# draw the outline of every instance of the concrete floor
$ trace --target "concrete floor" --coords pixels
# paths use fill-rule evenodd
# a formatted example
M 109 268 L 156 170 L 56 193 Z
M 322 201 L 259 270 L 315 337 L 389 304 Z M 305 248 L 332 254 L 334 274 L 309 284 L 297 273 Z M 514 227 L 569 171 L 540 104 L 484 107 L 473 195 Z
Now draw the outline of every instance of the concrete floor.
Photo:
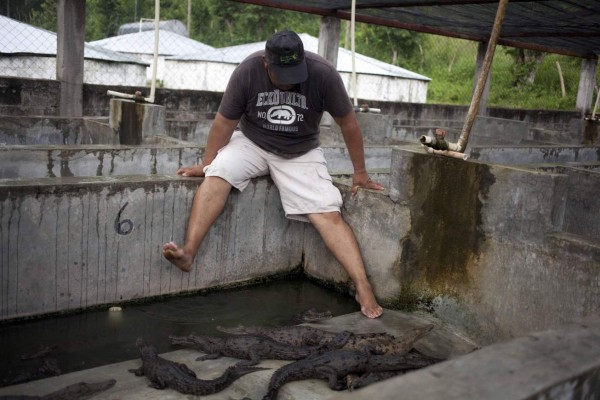
M 240 400 L 245 399 L 261 399 L 265 393 L 271 374 L 287 361 L 265 360 L 258 366 L 270 369 L 252 373 L 240 378 L 224 391 L 210 396 L 191 396 L 182 394 L 170 389 L 158 390 L 149 387 L 147 379 L 128 372 L 128 369 L 138 368 L 141 364 L 139 358 L 129 361 L 108 365 L 8 387 L 0 388 L 0 396 L 9 395 L 19 395 L 42 396 L 78 382 L 97 382 L 114 379 L 118 382 L 107 391 L 94 395 L 92 399 L 146 399 L 184 399 L 195 398 Z M 356 333 L 371 332 L 385 332 L 399 336 L 411 327 L 433 324 L 436 326 L 415 344 L 415 348 L 429 355 L 444 358 L 452 358 L 476 350 L 476 345 L 450 327 L 442 325 L 428 316 L 420 316 L 392 310 L 386 310 L 381 318 L 374 320 L 365 319 L 359 312 L 340 316 L 311 325 L 334 331 L 349 330 Z M 223 370 L 237 361 L 231 358 L 224 358 L 200 362 L 194 361 L 200 353 L 190 350 L 178 350 L 161 355 L 165 358 L 185 364 L 196 372 L 199 379 L 212 379 L 222 374 Z M 325 399 L 335 396 L 336 392 L 330 390 L 324 381 L 308 380 L 286 384 L 279 394 L 279 399 Z

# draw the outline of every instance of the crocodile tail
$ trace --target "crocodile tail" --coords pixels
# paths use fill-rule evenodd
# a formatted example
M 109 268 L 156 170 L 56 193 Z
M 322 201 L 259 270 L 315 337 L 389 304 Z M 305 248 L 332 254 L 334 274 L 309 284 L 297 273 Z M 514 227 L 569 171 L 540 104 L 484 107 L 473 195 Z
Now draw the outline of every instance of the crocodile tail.
M 265 395 L 262 399 L 263 400 L 274 400 L 277 398 L 278 390 L 276 389 L 269 389 Z
M 254 366 L 249 366 L 241 365 L 237 364 L 237 365 L 227 368 L 227 372 L 232 380 L 253 372 L 258 371 L 264 370 L 268 370 L 269 368 L 258 367 Z

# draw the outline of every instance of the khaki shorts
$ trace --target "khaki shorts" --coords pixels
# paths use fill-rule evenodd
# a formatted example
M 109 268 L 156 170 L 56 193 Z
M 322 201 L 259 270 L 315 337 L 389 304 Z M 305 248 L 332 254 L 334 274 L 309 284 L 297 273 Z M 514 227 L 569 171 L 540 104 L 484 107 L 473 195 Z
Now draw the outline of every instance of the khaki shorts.
M 327 169 L 327 165 L 321 148 L 316 148 L 301 156 L 291 159 L 287 159 L 266 151 L 256 145 L 239 131 L 235 131 L 229 143 L 220 150 L 211 164 L 205 168 L 205 176 L 214 176 L 222 178 L 242 192 L 252 178 L 270 174 L 280 193 L 281 201 L 287 218 L 305 221 L 309 221 L 305 214 L 340 211 L 342 200 L 340 192 L 333 184 Z

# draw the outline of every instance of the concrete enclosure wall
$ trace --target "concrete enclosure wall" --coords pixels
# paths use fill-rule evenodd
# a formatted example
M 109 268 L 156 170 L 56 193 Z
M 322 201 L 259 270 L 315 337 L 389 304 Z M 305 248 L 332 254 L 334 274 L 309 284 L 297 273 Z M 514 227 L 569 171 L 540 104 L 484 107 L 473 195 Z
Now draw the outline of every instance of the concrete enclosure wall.
M 92 306 L 201 289 L 220 287 L 275 274 L 288 273 L 301 266 L 304 223 L 286 220 L 283 216 L 277 189 L 267 178 L 254 180 L 243 193 L 236 192 L 231 195 L 224 211 L 201 247 L 192 273 L 184 273 L 164 260 L 161 254 L 162 243 L 172 240 L 182 242 L 190 206 L 199 180 L 154 175 L 146 177 L 70 178 L 15 181 L 3 181 L 0 185 L 0 268 L 2 285 L 0 289 L 0 319 L 5 319 L 78 309 Z
M 365 125 L 374 128 L 386 127 L 389 133 L 385 135 L 399 141 L 408 136 L 412 140 L 433 127 L 441 127 L 451 130 L 460 130 L 469 106 L 462 106 L 400 102 L 383 102 L 365 101 L 359 98 L 361 104 L 365 102 L 371 106 L 383 110 L 381 115 L 372 114 L 360 115 L 365 120 Z M 206 120 L 212 119 L 218 108 L 222 93 L 179 89 L 171 89 L 157 88 L 155 104 L 164 106 L 171 136 L 183 139 L 189 138 L 180 136 L 195 131 L 197 125 L 203 132 L 208 126 Z M 33 80 L 4 77 L 0 77 L 0 115 L 58 116 L 59 82 L 52 80 Z M 488 108 L 488 117 L 526 122 L 529 126 L 529 138 L 541 141 L 550 141 L 559 137 L 561 143 L 582 144 L 582 128 L 579 113 L 572 111 L 503 109 L 499 108 Z M 141 86 L 105 86 L 84 84 L 83 107 L 84 116 L 108 116 L 110 97 L 106 94 L 108 90 L 132 94 L 138 90 L 148 95 L 148 88 Z
M 378 298 L 386 307 L 425 309 L 464 328 L 484 344 L 553 326 L 579 316 L 593 315 L 600 307 L 600 246 L 595 238 L 568 232 L 563 229 L 574 222 L 569 210 L 571 184 L 567 174 L 484 164 L 428 155 L 412 146 L 392 150 L 389 194 L 363 190 L 353 197 L 348 186 L 338 183 L 344 197 L 343 214 L 358 238 L 369 275 Z M 185 274 L 170 266 L 160 255 L 160 246 L 168 240 L 182 241 L 193 193 L 200 180 L 150 174 L 145 176 L 101 176 L 3 180 L 0 189 L 0 220 L 2 288 L 2 320 L 184 291 L 211 288 L 293 271 L 302 266 L 309 276 L 352 290 L 348 276 L 328 252 L 313 226 L 284 219 L 277 191 L 269 178 L 256 179 L 244 193 L 233 192 L 224 212 L 203 244 L 192 273 Z M 129 157 L 125 148 L 121 157 Z

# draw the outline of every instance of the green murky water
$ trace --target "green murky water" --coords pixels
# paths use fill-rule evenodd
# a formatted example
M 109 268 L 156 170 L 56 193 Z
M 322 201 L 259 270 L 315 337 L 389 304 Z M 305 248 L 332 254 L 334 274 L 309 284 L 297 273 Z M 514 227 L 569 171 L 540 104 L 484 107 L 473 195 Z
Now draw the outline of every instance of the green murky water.
M 54 358 L 63 374 L 70 372 L 137 358 L 139 354 L 135 346 L 136 337 L 141 336 L 154 345 L 160 353 L 177 349 L 169 345 L 168 334 L 184 335 L 192 333 L 221 335 L 216 328 L 220 326 L 228 327 L 242 325 L 280 326 L 298 323 L 295 317 L 306 309 L 329 310 L 335 316 L 358 311 L 358 305 L 351 297 L 323 287 L 303 278 L 292 278 L 236 289 L 191 296 L 166 298 L 156 302 L 124 306 L 121 312 L 111 312 L 107 310 L 97 310 L 71 315 L 12 323 L 0 324 L 0 376 L 7 380 L 23 369 L 29 368 L 40 360 L 25 361 L 20 359 L 22 355 L 34 352 L 44 345 L 55 348 L 48 356 Z M 8 384 L 0 381 L 0 387 Z

